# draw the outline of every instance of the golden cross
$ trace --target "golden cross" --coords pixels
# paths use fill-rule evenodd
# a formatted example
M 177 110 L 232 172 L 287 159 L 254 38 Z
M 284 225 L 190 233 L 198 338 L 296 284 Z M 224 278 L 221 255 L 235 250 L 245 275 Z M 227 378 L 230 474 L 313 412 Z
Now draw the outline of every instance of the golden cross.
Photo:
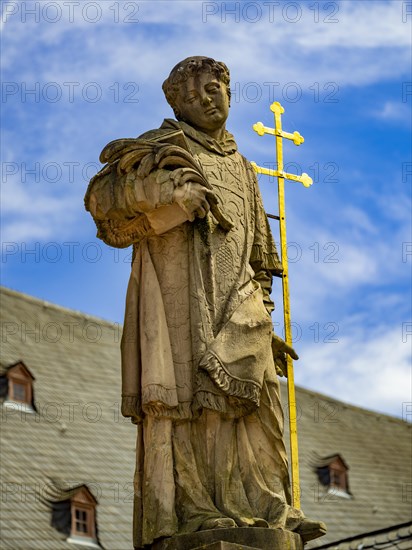
M 297 132 L 289 133 L 282 130 L 281 115 L 285 112 L 280 102 L 273 102 L 270 107 L 275 119 L 275 128 L 268 128 L 260 122 L 253 125 L 253 129 L 261 136 L 265 134 L 275 135 L 276 143 L 277 170 L 263 168 L 252 162 L 253 169 L 258 173 L 277 177 L 278 185 L 279 216 L 269 216 L 279 220 L 281 248 L 281 258 L 283 270 L 282 275 L 283 306 L 284 314 L 285 340 L 287 344 L 292 345 L 288 268 L 285 208 L 284 179 L 300 182 L 306 187 L 312 185 L 313 181 L 308 174 L 296 175 L 285 172 L 283 161 L 283 138 L 291 140 L 298 146 L 304 142 L 304 138 Z M 291 357 L 287 354 L 288 403 L 290 438 L 290 451 L 292 486 L 292 503 L 295 508 L 300 508 L 300 495 L 297 426 L 296 403 L 293 368 L 293 362 Z

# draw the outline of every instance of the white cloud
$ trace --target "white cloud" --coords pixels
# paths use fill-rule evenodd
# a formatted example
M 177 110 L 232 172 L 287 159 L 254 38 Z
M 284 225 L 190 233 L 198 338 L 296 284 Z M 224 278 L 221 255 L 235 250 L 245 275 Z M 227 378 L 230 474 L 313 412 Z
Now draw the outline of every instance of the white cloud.
M 28 243 L 37 241 L 58 240 L 70 230 L 77 218 L 80 205 L 71 196 L 62 196 L 54 197 L 40 189 L 41 185 L 36 188 L 25 186 L 19 177 L 9 177 L 7 183 L 3 184 L 1 193 L 3 222 L 2 233 L 2 243 L 12 242 L 21 243 Z
M 349 319 L 347 326 L 342 326 L 338 335 L 339 343 L 313 343 L 300 350 L 301 360 L 296 364 L 295 375 L 297 384 L 335 397 L 345 402 L 376 410 L 385 410 L 397 416 L 402 416 L 402 404 L 412 402 L 411 356 L 412 346 L 412 334 L 402 336 L 402 325 L 389 328 L 383 324 L 375 328 L 364 324 L 352 324 Z
M 386 101 L 380 110 L 373 111 L 372 115 L 376 118 L 391 122 L 400 122 L 406 125 L 410 125 L 411 121 L 412 115 L 410 107 L 407 103 L 396 103 L 393 101 Z
M 27 16 L 27 23 L 21 24 L 21 11 L 9 16 L 6 24 L 4 61 L 9 68 L 21 66 L 21 49 L 15 46 L 21 44 L 31 29 L 31 39 L 23 45 L 27 51 L 34 50 L 41 44 L 55 47 L 55 56 L 51 50 L 47 56 L 52 62 L 41 65 L 45 77 L 57 78 L 58 51 L 70 48 L 75 52 L 79 47 L 83 53 L 84 71 L 88 70 L 89 78 L 103 78 L 115 74 L 130 74 L 134 61 L 137 72 L 144 81 L 153 77 L 153 66 L 165 76 L 170 68 L 170 59 L 178 60 L 188 55 L 206 53 L 226 60 L 237 80 L 280 80 L 288 82 L 298 80 L 301 84 L 332 81 L 355 85 L 370 83 L 391 76 L 405 74 L 407 70 L 410 38 L 407 23 L 402 23 L 401 3 L 348 1 L 329 4 L 339 7 L 334 17 L 321 5 L 319 15 L 306 4 L 299 4 L 300 18 L 295 22 L 288 3 L 271 8 L 265 3 L 247 3 L 258 5 L 261 12 L 257 21 L 253 23 L 241 3 L 235 3 L 240 11 L 239 18 L 225 14 L 226 6 L 225 2 L 139 2 L 134 25 L 123 22 L 131 15 L 123 6 L 117 16 L 119 23 L 113 23 L 116 14 L 112 4 L 100 1 L 101 18 L 94 24 L 87 21 L 94 16 L 76 7 L 71 20 L 68 8 L 63 9 L 61 19 L 54 23 L 47 22 L 53 15 L 39 11 L 39 23 L 34 23 L 34 17 Z M 37 71 L 39 65 L 33 57 L 32 71 Z M 209 3 L 215 12 L 215 15 L 207 15 Z M 168 56 L 159 56 L 159 51 L 167 51 Z M 149 32 L 153 25 L 159 25 L 155 32 Z M 78 70 L 82 63 L 77 60 Z
M 364 49 L 394 47 L 408 47 L 410 40 L 410 34 L 407 22 L 402 23 L 402 11 L 403 7 L 400 3 L 388 2 L 361 2 L 356 1 L 341 1 L 338 5 L 340 9 L 336 10 L 336 2 L 327 8 L 325 4 L 319 11 L 320 21 L 328 21 L 335 20 L 335 23 L 318 24 L 320 32 L 303 34 L 297 39 L 307 48 L 323 48 L 332 47 Z M 331 15 L 332 11 L 336 11 L 335 15 Z

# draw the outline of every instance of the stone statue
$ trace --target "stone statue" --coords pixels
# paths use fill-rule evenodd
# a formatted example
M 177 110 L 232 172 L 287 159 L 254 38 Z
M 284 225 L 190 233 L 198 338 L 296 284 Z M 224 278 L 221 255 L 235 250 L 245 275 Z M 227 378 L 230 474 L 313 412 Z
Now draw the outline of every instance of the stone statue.
M 122 247 L 133 245 L 133 262 L 127 294 L 122 347 L 122 413 L 138 425 L 136 460 L 134 518 L 134 547 L 153 544 L 159 538 L 206 530 L 249 526 L 296 531 L 305 541 L 325 534 L 324 524 L 310 520 L 291 506 L 287 459 L 283 437 L 283 421 L 278 378 L 286 369 L 285 353 L 297 358 L 294 350 L 273 334 L 271 316 L 274 307 L 270 297 L 273 274 L 282 270 L 261 199 L 255 174 L 249 162 L 238 152 L 236 142 L 225 126 L 230 104 L 229 72 L 225 64 L 206 57 L 189 57 L 174 67 L 162 88 L 177 120 L 166 119 L 159 129 L 147 132 L 138 138 L 116 140 L 106 145 L 99 159 L 107 164 L 91 181 L 85 199 L 86 209 L 90 211 L 98 227 L 98 236 L 111 246 Z

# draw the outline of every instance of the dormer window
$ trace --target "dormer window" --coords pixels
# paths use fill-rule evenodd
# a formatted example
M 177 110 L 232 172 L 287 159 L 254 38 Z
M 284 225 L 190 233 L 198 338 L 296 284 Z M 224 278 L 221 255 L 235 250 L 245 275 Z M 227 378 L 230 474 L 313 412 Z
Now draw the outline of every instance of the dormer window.
M 316 472 L 317 472 L 320 483 L 326 487 L 331 494 L 345 498 L 351 498 L 351 494 L 349 490 L 348 473 L 349 467 L 340 455 L 338 454 L 323 458 L 317 461 Z
M 334 464 L 329 466 L 330 476 L 330 486 L 347 492 L 347 471 L 345 467 L 343 467 L 339 464 Z
M 95 515 L 95 509 L 97 502 L 93 496 L 87 488 L 88 487 L 83 486 L 79 490 L 71 499 L 71 537 L 85 537 L 96 540 Z
M 4 396 L 6 399 L 5 404 L 11 406 L 19 405 L 25 412 L 35 412 L 33 393 L 33 383 L 35 379 L 26 365 L 22 362 L 19 362 L 7 368 L 2 376 L 2 385 Z
M 96 511 L 97 501 L 86 485 L 77 486 L 73 488 L 65 485 L 57 481 L 50 480 L 46 493 L 48 493 L 52 510 L 51 525 L 67 537 L 67 542 L 90 548 L 101 548 L 98 539 L 97 532 Z

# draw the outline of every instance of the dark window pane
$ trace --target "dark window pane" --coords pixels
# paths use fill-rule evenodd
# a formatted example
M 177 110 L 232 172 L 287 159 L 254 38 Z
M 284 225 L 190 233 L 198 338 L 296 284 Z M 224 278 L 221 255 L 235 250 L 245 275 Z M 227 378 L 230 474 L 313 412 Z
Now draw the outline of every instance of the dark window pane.
M 88 511 L 77 508 L 75 510 L 75 529 L 77 533 L 87 534 L 88 532 Z
M 26 402 L 26 385 L 15 382 L 13 382 L 13 399 L 16 401 L 22 402 Z

